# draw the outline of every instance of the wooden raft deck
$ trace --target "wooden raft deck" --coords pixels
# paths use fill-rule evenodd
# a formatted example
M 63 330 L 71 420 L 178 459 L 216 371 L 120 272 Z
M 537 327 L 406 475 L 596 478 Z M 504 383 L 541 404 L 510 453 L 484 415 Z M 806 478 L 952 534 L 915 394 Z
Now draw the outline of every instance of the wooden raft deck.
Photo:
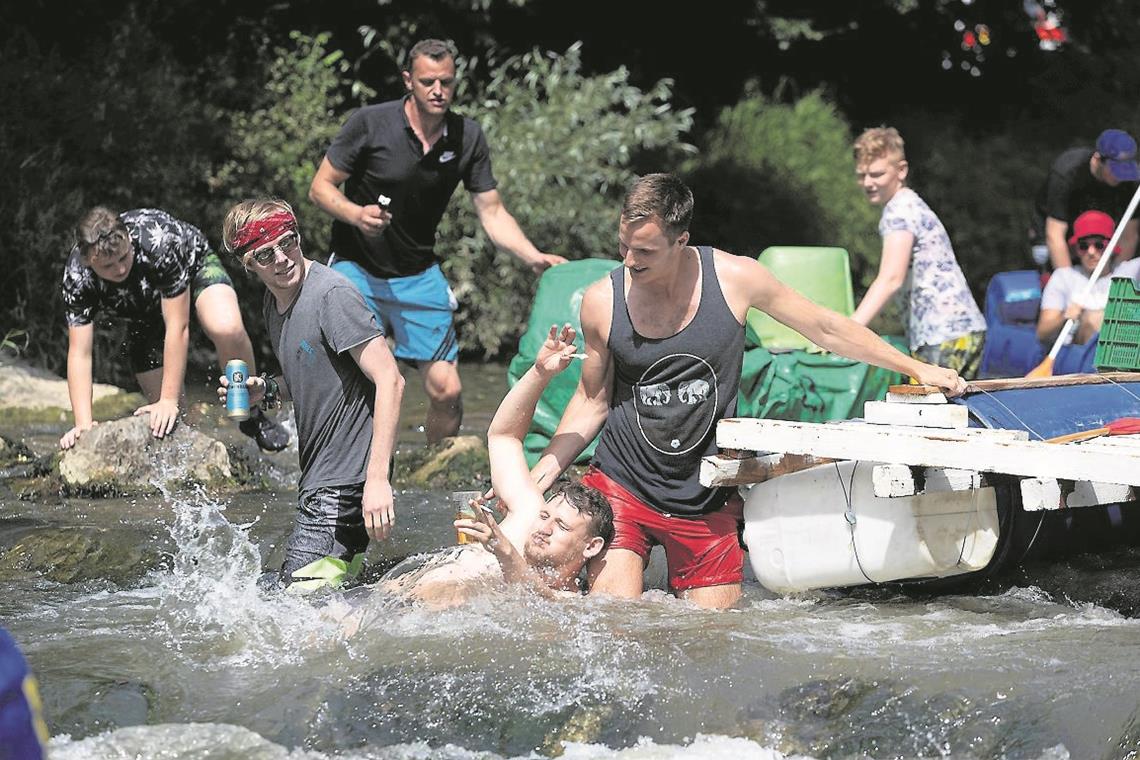
M 1071 444 L 1029 440 L 1025 431 L 968 428 L 967 407 L 947 403 L 943 394 L 895 385 L 884 402 L 867 402 L 863 419 L 828 423 L 813 423 L 732 417 L 717 423 L 716 442 L 725 453 L 703 459 L 699 478 L 705 486 L 747 485 L 836 460 L 874 461 L 873 482 L 877 497 L 901 497 L 923 492 L 963 490 L 985 486 L 988 474 L 1019 477 L 1023 509 L 1035 511 L 1135 501 L 1140 490 L 1140 435 L 1105 436 Z M 1033 381 L 986 381 L 992 388 L 996 382 L 1017 383 L 1016 388 Z M 1075 380 L 1056 378 L 1068 385 Z M 1128 372 L 1129 380 L 1140 377 Z M 1094 376 L 1092 382 L 1106 382 Z

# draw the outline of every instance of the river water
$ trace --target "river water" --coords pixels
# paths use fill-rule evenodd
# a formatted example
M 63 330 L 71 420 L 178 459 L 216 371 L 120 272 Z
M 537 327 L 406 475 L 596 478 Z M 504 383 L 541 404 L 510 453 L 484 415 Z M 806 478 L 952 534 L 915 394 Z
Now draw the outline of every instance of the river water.
M 884 588 L 778 597 L 749 581 L 741 608 L 725 612 L 703 612 L 662 592 L 659 562 L 649 568 L 650 591 L 633 603 L 589 597 L 545 601 L 516 589 L 489 590 L 463 607 L 430 611 L 377 591 L 297 597 L 259 592 L 255 580 L 263 567 L 278 565 L 295 504 L 292 492 L 218 498 L 205 494 L 33 504 L 0 501 L 0 551 L 37 534 L 85 530 L 116 551 L 138 549 L 161 558 L 133 571 L 63 583 L 33 572 L 6 578 L 0 601 L 0 621 L 21 644 L 41 683 L 53 759 L 94 758 L 489 758 L 508 757 L 631 758 L 927 758 L 1125 758 L 1140 753 L 1140 623 L 1113 604 L 1135 585 L 1140 554 L 1132 550 L 1027 569 L 970 592 L 923 596 Z M 454 539 L 447 493 L 401 492 L 397 535 L 370 550 L 373 578 L 404 557 L 445 547 Z M 351 636 L 329 613 L 346 597 L 362 611 L 360 629 Z

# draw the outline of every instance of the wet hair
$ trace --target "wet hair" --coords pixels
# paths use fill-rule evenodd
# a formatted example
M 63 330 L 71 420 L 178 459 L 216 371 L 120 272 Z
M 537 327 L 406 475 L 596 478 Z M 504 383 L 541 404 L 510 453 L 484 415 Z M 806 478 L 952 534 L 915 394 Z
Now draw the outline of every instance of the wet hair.
M 111 250 L 118 240 L 129 241 L 129 231 L 117 212 L 105 206 L 95 206 L 86 212 L 77 222 L 74 231 L 76 243 L 82 256 L 88 256 L 94 247 Z M 121 238 L 114 233 L 122 233 Z
M 621 220 L 626 223 L 635 222 L 656 217 L 662 225 L 663 231 L 672 236 L 676 236 L 688 230 L 692 217 L 694 201 L 692 192 L 677 176 L 666 173 L 656 173 L 643 176 L 634 181 L 626 194 L 621 213 Z
M 222 242 L 228 253 L 234 253 L 235 243 L 238 233 L 245 225 L 283 211 L 296 215 L 293 210 L 286 201 L 279 199 L 246 199 L 231 207 L 224 218 L 222 229 Z M 248 266 L 249 260 L 254 252 L 250 251 L 242 259 L 243 266 Z
M 898 131 L 893 127 L 879 127 L 866 129 L 855 141 L 853 145 L 853 153 L 856 166 L 862 166 L 884 157 L 888 157 L 897 162 L 906 161 L 904 142 Z
M 587 528 L 591 538 L 596 536 L 601 537 L 607 546 L 612 540 L 614 533 L 612 508 L 607 499 L 599 490 L 576 481 L 560 480 L 552 487 L 551 498 L 561 495 L 566 502 L 588 518 Z
M 454 60 L 458 54 L 453 42 L 430 38 L 418 41 L 411 49 L 408 55 L 405 71 L 410 72 L 417 57 L 425 56 L 437 62 L 442 61 L 450 57 Z

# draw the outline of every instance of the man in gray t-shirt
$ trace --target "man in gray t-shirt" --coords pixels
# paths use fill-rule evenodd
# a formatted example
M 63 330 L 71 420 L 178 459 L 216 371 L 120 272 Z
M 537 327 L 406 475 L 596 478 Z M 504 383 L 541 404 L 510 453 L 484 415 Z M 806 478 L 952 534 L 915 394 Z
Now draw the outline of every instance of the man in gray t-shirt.
M 284 201 L 242 201 L 228 212 L 222 229 L 225 244 L 267 287 L 262 310 L 272 346 L 284 373 L 280 378 L 256 377 L 247 380 L 251 403 L 291 397 L 297 422 L 300 463 L 299 512 L 281 573 L 285 582 L 323 577 L 329 557 L 347 564 L 367 547 L 369 539 L 386 539 L 395 521 L 389 469 L 404 382 L 385 340 L 362 297 L 343 276 L 303 256 L 295 216 Z

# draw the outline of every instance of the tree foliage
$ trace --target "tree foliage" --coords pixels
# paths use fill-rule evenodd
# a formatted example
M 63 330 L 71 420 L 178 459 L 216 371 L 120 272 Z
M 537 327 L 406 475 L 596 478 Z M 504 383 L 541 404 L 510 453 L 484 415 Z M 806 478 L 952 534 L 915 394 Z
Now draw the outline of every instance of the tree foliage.
M 691 111 L 672 109 L 670 81 L 662 79 L 645 92 L 629 82 L 626 69 L 592 76 L 584 75 L 578 45 L 561 54 L 534 52 L 510 58 L 491 70 L 485 82 L 472 82 L 461 110 L 481 123 L 491 144 L 494 169 L 504 202 L 537 247 L 572 259 L 615 256 L 618 207 L 626 185 L 634 178 L 638 156 L 653 150 L 667 157 L 693 150 L 681 140 L 691 124 Z M 440 227 L 438 249 L 446 257 L 444 268 L 460 302 L 460 336 L 462 349 L 492 355 L 512 346 L 523 330 L 534 289 L 534 276 L 511 255 L 495 250 L 479 225 L 470 202 L 452 203 Z
M 878 261 L 880 243 L 876 232 L 877 212 L 868 204 L 855 183 L 850 126 L 818 90 L 787 105 L 754 93 L 722 112 L 705 139 L 700 157 L 691 161 L 687 172 L 698 199 L 694 223 L 694 238 L 711 242 L 734 252 L 754 256 L 770 245 L 833 245 L 848 249 L 856 275 L 873 274 Z

